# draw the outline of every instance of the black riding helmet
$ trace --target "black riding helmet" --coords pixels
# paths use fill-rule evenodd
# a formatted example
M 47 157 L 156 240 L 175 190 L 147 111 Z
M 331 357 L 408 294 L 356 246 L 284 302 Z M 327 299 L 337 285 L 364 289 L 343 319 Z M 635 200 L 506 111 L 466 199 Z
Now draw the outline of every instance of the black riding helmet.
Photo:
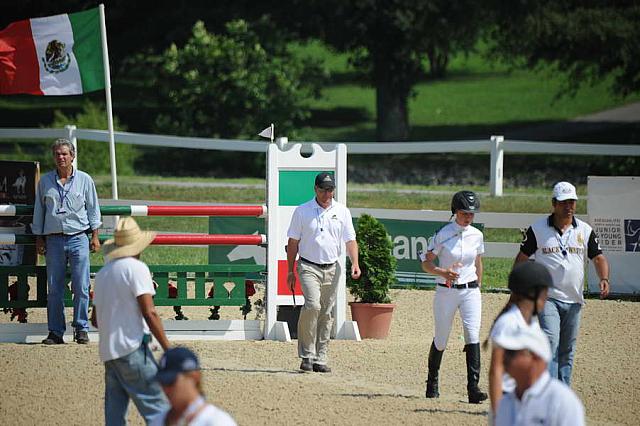
M 469 213 L 477 213 L 480 209 L 480 204 L 479 200 L 477 196 L 474 192 L 470 191 L 458 191 L 453 197 L 451 203 L 451 210 L 452 214 L 459 210 Z
M 552 278 L 548 270 L 544 265 L 531 261 L 526 261 L 515 265 L 508 277 L 508 287 L 512 293 L 521 295 L 535 302 L 543 289 L 552 286 Z M 534 313 L 537 314 L 537 309 L 534 308 Z

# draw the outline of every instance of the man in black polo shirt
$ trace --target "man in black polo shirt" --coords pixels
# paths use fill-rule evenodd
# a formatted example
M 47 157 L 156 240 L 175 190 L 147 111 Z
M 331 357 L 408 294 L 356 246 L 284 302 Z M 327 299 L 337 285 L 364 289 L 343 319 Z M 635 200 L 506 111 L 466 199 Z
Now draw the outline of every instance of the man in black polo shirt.
M 548 365 L 551 376 L 570 385 L 573 362 L 580 321 L 581 309 L 584 302 L 583 294 L 585 265 L 588 258 L 592 261 L 600 280 L 600 294 L 603 299 L 609 295 L 609 265 L 599 246 L 596 235 L 591 226 L 574 217 L 578 197 L 574 186 L 567 182 L 559 182 L 554 186 L 552 202 L 553 212 L 550 216 L 540 219 L 528 228 L 515 262 L 517 263 L 527 261 L 531 255 L 535 255 L 535 261 L 545 265 L 551 274 L 553 283 L 548 292 L 548 298 L 543 310 L 539 315 L 540 325 L 549 338 L 552 354 L 552 358 Z

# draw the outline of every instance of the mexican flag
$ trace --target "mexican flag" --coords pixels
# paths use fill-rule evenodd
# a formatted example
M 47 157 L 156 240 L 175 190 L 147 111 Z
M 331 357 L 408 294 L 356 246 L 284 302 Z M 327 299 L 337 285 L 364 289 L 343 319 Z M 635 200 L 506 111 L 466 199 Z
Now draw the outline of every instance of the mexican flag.
M 65 95 L 75 95 L 98 90 L 105 88 L 99 10 L 97 8 L 77 13 L 57 15 L 14 22 L 0 32 L 0 94 Z

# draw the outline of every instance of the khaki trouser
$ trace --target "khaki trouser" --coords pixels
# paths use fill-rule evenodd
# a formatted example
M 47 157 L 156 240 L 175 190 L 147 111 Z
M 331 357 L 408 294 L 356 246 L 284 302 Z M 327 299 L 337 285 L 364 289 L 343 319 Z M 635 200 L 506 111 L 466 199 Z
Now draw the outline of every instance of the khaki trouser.
M 340 267 L 338 263 L 326 269 L 299 260 L 297 269 L 305 302 L 301 310 L 298 323 L 298 353 L 300 358 L 309 358 L 313 364 L 327 364 L 327 351 L 333 323 L 332 310 L 336 301 L 338 281 L 340 276 Z

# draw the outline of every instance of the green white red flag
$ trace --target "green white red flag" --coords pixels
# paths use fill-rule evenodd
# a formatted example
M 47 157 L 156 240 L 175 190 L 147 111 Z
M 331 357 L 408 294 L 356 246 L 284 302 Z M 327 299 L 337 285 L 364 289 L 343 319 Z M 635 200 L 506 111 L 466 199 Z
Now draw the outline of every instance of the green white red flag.
M 105 88 L 105 80 L 100 25 L 100 17 L 98 7 L 86 11 L 25 20 L 12 23 L 0 32 L 0 94 L 65 95 L 75 95 L 98 90 Z

